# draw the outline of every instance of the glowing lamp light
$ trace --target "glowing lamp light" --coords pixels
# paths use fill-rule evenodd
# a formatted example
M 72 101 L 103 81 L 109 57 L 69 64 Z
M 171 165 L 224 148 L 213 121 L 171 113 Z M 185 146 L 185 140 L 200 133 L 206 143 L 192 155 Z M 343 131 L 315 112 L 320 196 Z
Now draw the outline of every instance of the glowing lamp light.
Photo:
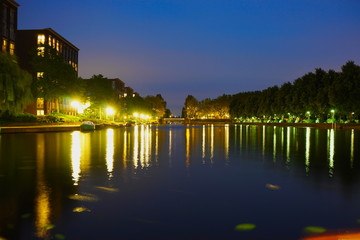
M 72 101 L 70 105 L 75 108 L 76 108 L 78 113 L 81 114 L 85 111 L 83 110 L 89 106 L 83 105 L 79 102 L 77 101 Z
M 115 112 L 113 108 L 109 107 L 107 107 L 106 110 L 106 114 L 109 116 L 111 116 L 115 114 Z
M 78 108 L 82 105 L 77 101 L 72 101 L 71 104 L 71 106 L 75 108 Z
M 139 118 L 139 114 L 136 112 L 132 114 L 134 115 L 133 116 L 137 118 L 138 116 Z

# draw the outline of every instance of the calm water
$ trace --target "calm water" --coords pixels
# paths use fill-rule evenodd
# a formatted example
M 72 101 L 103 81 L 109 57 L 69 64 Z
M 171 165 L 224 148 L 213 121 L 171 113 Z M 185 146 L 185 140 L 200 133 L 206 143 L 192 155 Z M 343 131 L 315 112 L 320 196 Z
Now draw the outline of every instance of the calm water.
M 302 239 L 306 234 L 303 229 L 308 226 L 317 226 L 332 230 L 356 229 L 360 227 L 360 132 L 352 130 L 332 130 L 307 128 L 249 126 L 158 126 L 138 126 L 131 128 L 101 130 L 89 133 L 75 132 L 0 135 L 0 239 L 225 239 Z M 257 226 L 251 231 L 235 231 L 235 225 L 249 223 Z

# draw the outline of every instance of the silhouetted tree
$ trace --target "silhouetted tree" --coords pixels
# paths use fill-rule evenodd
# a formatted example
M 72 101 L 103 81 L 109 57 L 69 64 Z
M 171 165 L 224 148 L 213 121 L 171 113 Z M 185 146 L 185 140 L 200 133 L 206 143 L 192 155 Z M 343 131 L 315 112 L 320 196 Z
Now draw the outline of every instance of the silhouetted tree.
M 31 91 L 32 78 L 30 74 L 22 70 L 19 66 L 15 57 L 10 55 L 6 53 L 0 53 L 0 116 L 6 113 L 12 115 L 16 115 L 23 112 L 23 110 L 26 106 L 34 100 Z

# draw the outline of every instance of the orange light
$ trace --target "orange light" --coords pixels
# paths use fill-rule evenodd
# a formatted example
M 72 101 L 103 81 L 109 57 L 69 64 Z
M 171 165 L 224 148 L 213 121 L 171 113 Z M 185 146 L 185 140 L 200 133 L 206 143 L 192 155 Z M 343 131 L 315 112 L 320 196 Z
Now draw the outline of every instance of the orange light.
M 315 236 L 311 236 L 303 238 L 302 240 L 338 240 L 342 239 L 351 240 L 356 240 L 360 239 L 360 232 L 357 232 L 353 233 L 341 233 L 327 234 L 323 234 Z

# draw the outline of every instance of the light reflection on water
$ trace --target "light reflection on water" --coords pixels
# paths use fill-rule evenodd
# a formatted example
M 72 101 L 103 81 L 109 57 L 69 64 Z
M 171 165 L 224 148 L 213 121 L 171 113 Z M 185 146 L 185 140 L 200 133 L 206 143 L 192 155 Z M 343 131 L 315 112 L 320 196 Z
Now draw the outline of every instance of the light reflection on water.
M 115 149 L 114 140 L 114 130 L 112 129 L 107 129 L 106 132 L 107 141 L 106 142 L 106 163 L 109 180 L 111 179 L 113 175 L 114 161 L 114 147 Z
M 328 154 L 329 172 L 329 176 L 332 177 L 334 173 L 334 163 L 335 145 L 335 130 L 333 129 L 329 129 L 328 132 Z
M 294 154 L 304 153 L 304 169 L 307 174 L 311 170 L 313 155 L 318 144 L 323 144 L 323 140 L 319 141 L 319 129 L 315 129 L 308 127 L 301 129 L 297 129 L 293 127 L 287 127 L 281 128 L 277 127 L 232 126 L 226 125 L 221 127 L 212 125 L 208 126 L 204 125 L 199 128 L 191 126 L 184 128 L 185 134 L 185 166 L 189 167 L 193 161 L 192 155 L 197 156 L 197 149 L 200 149 L 201 159 L 203 164 L 209 163 L 214 164 L 215 156 L 221 152 L 223 153 L 223 158 L 227 161 L 231 152 L 255 149 L 259 148 L 263 158 L 271 145 L 273 163 L 281 159 L 283 155 L 287 166 L 291 163 Z M 114 158 L 116 149 L 122 149 L 122 165 L 125 170 L 130 159 L 133 169 L 151 167 L 159 158 L 159 146 L 167 153 L 169 165 L 172 165 L 173 154 L 176 149 L 174 146 L 174 138 L 183 129 L 167 128 L 167 139 L 163 138 L 159 141 L 159 132 L 164 130 L 144 125 L 136 126 L 132 129 L 127 129 L 122 131 L 122 138 L 115 141 L 115 130 L 111 129 L 106 129 L 106 138 L 105 163 L 109 179 L 113 178 L 114 162 L 119 160 Z M 84 169 L 89 164 L 81 164 L 91 159 L 91 153 L 90 149 L 91 135 L 76 131 L 71 134 L 71 159 L 72 177 L 75 185 L 77 185 Z M 328 169 L 329 176 L 332 177 L 334 173 L 335 155 L 335 138 L 336 132 L 334 129 L 322 130 L 326 132 L 326 142 Z M 355 130 L 351 130 L 349 137 L 350 146 L 349 157 L 351 168 L 354 163 Z M 300 130 L 305 134 L 303 142 L 297 134 Z M 167 144 L 166 150 L 163 144 Z
M 146 125 L 141 125 L 122 131 L 122 138 L 115 141 L 115 130 L 111 129 L 106 129 L 106 138 L 105 163 L 109 179 L 113 177 L 115 154 L 115 150 L 119 148 L 121 143 L 122 153 L 122 165 L 125 170 L 131 160 L 131 166 L 135 169 L 147 168 L 157 164 L 159 157 L 159 151 L 167 152 L 169 165 L 172 165 L 172 160 L 175 149 L 177 139 L 174 139 L 183 128 L 185 132 L 185 166 L 189 167 L 193 163 L 192 156 L 197 156 L 196 150 L 200 148 L 201 160 L 203 164 L 214 164 L 215 156 L 222 153 L 225 161 L 229 159 L 230 152 L 238 151 L 242 152 L 258 148 L 264 158 L 268 150 L 268 146 L 271 146 L 273 163 L 275 163 L 284 156 L 285 162 L 288 167 L 291 162 L 294 154 L 304 153 L 304 171 L 309 174 L 312 165 L 311 160 L 317 146 L 322 143 L 319 139 L 319 129 L 315 129 L 308 127 L 301 129 L 297 129 L 293 127 L 271 127 L 259 126 L 261 127 L 239 125 L 233 126 L 225 125 L 221 127 L 212 125 L 198 127 L 190 126 L 179 129 L 171 128 L 166 129 L 167 133 L 167 146 L 165 150 L 164 145 L 164 138 L 159 139 L 159 132 L 164 130 Z M 91 143 L 91 135 L 76 131 L 71 134 L 71 157 L 72 177 L 75 185 L 77 185 L 84 169 L 89 164 L 81 164 L 91 159 L 91 151 L 89 150 Z M 326 133 L 328 173 L 331 178 L 334 174 L 336 133 L 334 129 L 327 129 Z M 355 137 L 355 130 L 351 130 L 349 138 L 350 144 L 349 159 L 352 168 L 354 161 Z M 304 132 L 304 140 L 296 134 Z
M 291 193 L 287 181 L 275 182 L 284 176 L 272 169 L 284 170 L 286 178 L 290 182 L 302 175 L 306 185 L 316 188 L 326 186 L 322 191 L 332 191 L 336 186 L 341 186 L 341 191 L 335 192 L 341 196 L 343 190 L 345 197 L 354 197 L 342 205 L 340 200 L 334 201 L 334 205 L 350 209 L 360 215 L 360 208 L 355 204 L 351 205 L 351 201 L 358 202 L 360 197 L 348 190 L 356 187 L 359 182 L 359 132 L 354 130 L 347 131 L 343 130 L 306 128 L 236 125 L 170 126 L 153 126 L 139 125 L 131 128 L 111 129 L 89 133 L 76 131 L 72 133 L 1 135 L 0 150 L 0 177 L 0 190 L 3 194 L 0 198 L 4 204 L 0 208 L 0 237 L 4 234 L 4 219 L 15 218 L 3 207 L 13 202 L 22 202 L 18 193 L 13 194 L 10 189 L 34 188 L 26 201 L 35 204 L 24 207 L 33 213 L 34 234 L 41 239 L 51 238 L 52 224 L 67 225 L 59 221 L 76 207 L 91 208 L 82 202 L 74 203 L 74 199 L 66 196 L 99 196 L 99 201 L 91 204 L 101 204 L 104 200 L 116 213 L 124 217 L 122 224 L 130 224 L 127 216 L 144 211 L 151 211 L 151 204 L 146 207 L 139 207 L 146 202 L 143 196 L 150 198 L 152 203 L 164 201 L 162 207 L 169 205 L 179 207 L 177 214 L 197 212 L 197 208 L 191 209 L 193 202 L 198 200 L 212 207 L 205 211 L 218 213 L 220 219 L 224 219 L 223 211 L 224 206 L 230 206 L 227 218 L 239 203 L 235 201 L 233 207 L 229 202 L 232 196 L 246 206 L 254 206 L 253 211 L 257 211 L 262 208 L 263 213 L 247 213 L 243 208 L 234 219 L 240 219 L 247 214 L 254 221 L 261 218 L 270 209 L 264 208 L 261 199 L 267 199 L 270 207 L 276 209 L 279 198 L 273 198 L 263 189 L 267 183 L 282 185 L 280 195 L 293 199 L 288 203 L 281 201 L 281 207 L 301 214 L 308 206 L 300 206 L 298 210 L 291 208 L 291 204 L 299 198 L 307 198 L 308 188 L 298 184 Z M 35 176 L 33 181 L 28 178 L 19 186 L 8 187 L 3 183 L 16 182 L 19 176 L 10 174 L 27 168 L 18 165 L 27 163 L 28 159 L 34 160 L 34 173 L 29 167 L 27 171 Z M 163 172 L 171 171 L 172 178 L 160 178 L 156 169 Z M 130 213 L 123 213 L 118 204 L 120 200 L 122 205 L 134 210 Z M 233 175 L 223 175 L 223 169 L 233 169 Z M 184 219 L 188 219 L 183 216 L 175 225 L 186 226 Z M 314 196 L 322 198 L 315 190 L 309 201 L 316 201 Z M 139 182 L 143 180 L 150 183 L 139 188 Z M 95 209 L 102 209 L 93 205 L 91 214 L 98 214 Z M 154 186 L 150 184 L 157 176 L 160 180 Z M 265 175 L 266 167 L 270 168 L 271 174 Z M 180 174 L 184 168 L 187 173 L 185 177 Z M 207 221 L 205 216 L 195 222 Z M 232 221 L 228 224 L 238 224 L 240 220 Z M 15 150 L 20 147 L 23 149 L 22 154 Z M 210 176 L 210 171 L 221 172 Z M 172 206 L 165 211 L 176 211 Z M 213 183 L 201 185 L 201 181 Z M 337 178 L 342 180 L 332 185 Z M 24 214 L 19 207 L 18 214 Z M 99 189 L 106 193 L 95 192 Z M 178 201 L 179 197 L 182 201 L 182 206 Z M 322 208 L 321 203 L 315 208 Z M 226 188 L 230 189 L 227 196 Z M 250 199 L 252 192 L 255 197 Z M 8 239 L 23 239 L 14 237 Z M 190 185 L 183 184 L 191 181 Z M 204 230 L 203 235 L 209 234 Z M 157 214 L 152 213 L 150 218 Z M 207 205 L 201 205 L 200 209 Z M 114 189 L 121 191 L 110 191 Z M 158 198 L 153 196 L 159 194 Z
M 306 140 L 305 151 L 305 169 L 307 173 L 309 172 L 310 164 L 310 151 L 311 135 L 311 131 L 310 127 L 307 127 L 306 130 L 306 135 L 305 142 Z
M 81 152 L 83 148 L 84 144 L 81 144 L 80 136 L 80 132 L 78 131 L 76 131 L 71 134 L 72 135 L 71 154 L 72 172 L 72 176 L 74 183 L 74 185 L 77 185 L 80 177 L 81 169 Z
M 50 197 L 51 189 L 47 185 L 45 178 L 45 142 L 44 135 L 37 135 L 36 140 L 37 140 L 36 151 L 37 162 L 36 175 L 36 190 L 37 194 L 35 202 L 35 215 L 36 235 L 41 238 L 45 238 L 49 237 L 48 234 L 48 229 L 45 227 L 51 224 L 50 218 L 51 212 Z

